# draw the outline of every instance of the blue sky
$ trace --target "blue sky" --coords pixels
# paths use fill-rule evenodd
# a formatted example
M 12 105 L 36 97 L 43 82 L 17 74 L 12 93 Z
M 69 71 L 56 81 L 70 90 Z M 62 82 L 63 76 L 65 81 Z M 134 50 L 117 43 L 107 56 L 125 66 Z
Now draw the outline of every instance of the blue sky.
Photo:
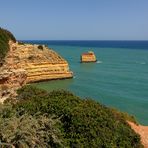
M 43 39 L 50 40 L 148 40 L 148 0 L 23 0 L 0 0 L 0 26 L 9 30 L 14 33 L 14 34 L 18 40 L 24 39 L 45 40 Z

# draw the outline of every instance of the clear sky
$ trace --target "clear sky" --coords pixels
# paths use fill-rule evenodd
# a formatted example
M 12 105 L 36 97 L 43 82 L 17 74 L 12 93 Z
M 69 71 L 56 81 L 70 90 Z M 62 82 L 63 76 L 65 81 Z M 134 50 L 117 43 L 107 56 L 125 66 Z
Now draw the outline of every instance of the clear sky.
M 0 26 L 9 30 L 14 33 L 14 34 L 18 40 L 24 39 L 53 40 L 148 40 L 148 0 L 0 0 Z

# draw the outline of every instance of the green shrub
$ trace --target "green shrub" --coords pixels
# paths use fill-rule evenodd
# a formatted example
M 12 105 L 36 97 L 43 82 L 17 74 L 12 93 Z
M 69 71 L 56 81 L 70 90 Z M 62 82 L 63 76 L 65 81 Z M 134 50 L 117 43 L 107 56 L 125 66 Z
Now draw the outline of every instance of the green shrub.
M 2 65 L 4 59 L 9 49 L 9 43 L 8 45 L 9 40 L 11 40 L 15 42 L 16 42 L 16 40 L 12 33 L 7 30 L 0 28 L 0 65 Z
M 126 122 L 126 116 L 123 116 L 123 113 L 116 111 L 98 103 L 92 100 L 82 99 L 69 92 L 61 90 L 62 91 L 54 91 L 48 94 L 42 90 L 28 86 L 26 86 L 19 91 L 19 96 L 20 100 L 14 107 L 20 115 L 27 114 L 33 115 L 38 112 L 41 115 L 47 114 L 48 116 L 55 115 L 59 118 L 62 123 L 61 133 L 62 131 L 65 139 L 68 147 L 103 147 L 107 148 L 114 147 L 121 147 L 138 148 L 142 146 L 140 142 L 140 136 L 135 133 Z
M 20 41 L 17 43 L 20 45 L 24 45 L 24 42 Z
M 16 114 L 15 108 L 14 110 L 12 106 L 13 105 L 8 104 L 4 105 L 0 104 L 0 122 L 2 119 L 9 118 L 10 118 Z
M 9 146 L 25 148 L 28 147 L 38 147 L 36 148 L 45 147 L 50 147 L 48 148 L 55 147 L 63 147 L 64 142 L 62 136 L 62 134 L 58 127 L 59 124 L 60 126 L 60 121 L 57 119 L 53 119 L 53 118 L 48 116 L 48 118 L 45 116 L 33 116 L 25 114 L 25 115 L 17 117 L 18 116 L 14 116 L 10 118 L 6 118 L 0 121 L 0 146 L 2 147 Z
M 38 98 L 43 97 L 44 97 L 48 95 L 48 94 L 45 90 L 39 89 L 30 85 L 27 85 L 23 87 L 18 90 L 17 92 L 19 96 L 18 95 L 18 99 L 25 100 L 31 99 L 35 97 L 40 97 Z
M 43 46 L 42 45 L 38 45 L 38 49 L 43 50 Z

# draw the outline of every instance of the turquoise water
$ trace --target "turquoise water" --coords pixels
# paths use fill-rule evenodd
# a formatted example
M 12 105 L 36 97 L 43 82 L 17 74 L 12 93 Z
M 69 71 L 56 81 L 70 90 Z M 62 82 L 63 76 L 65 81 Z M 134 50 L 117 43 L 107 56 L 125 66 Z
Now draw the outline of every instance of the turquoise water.
M 48 44 L 48 46 L 52 48 L 65 58 L 69 62 L 70 68 L 74 73 L 74 78 L 66 80 L 59 80 L 43 82 L 32 84 L 49 91 L 56 89 L 64 89 L 69 90 L 79 96 L 84 97 L 91 98 L 108 106 L 110 106 L 129 113 L 135 116 L 136 118 L 141 124 L 148 125 L 148 50 L 132 49 L 125 48 L 93 47 L 92 48 L 96 55 L 98 60 L 102 62 L 98 63 L 92 63 L 80 64 L 80 57 L 81 53 L 88 51 L 90 47 L 69 45 L 70 46 Z

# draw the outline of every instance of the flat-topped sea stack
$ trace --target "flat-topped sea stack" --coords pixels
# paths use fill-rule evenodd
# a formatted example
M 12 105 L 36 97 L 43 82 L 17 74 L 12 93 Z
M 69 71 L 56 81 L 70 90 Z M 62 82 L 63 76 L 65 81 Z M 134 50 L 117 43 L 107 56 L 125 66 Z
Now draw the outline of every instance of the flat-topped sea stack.
M 95 55 L 94 52 L 90 51 L 86 53 L 83 53 L 81 56 L 81 62 L 83 63 L 92 62 L 96 62 L 97 60 Z
M 17 43 L 11 42 L 9 42 L 10 50 L 7 55 L 5 59 L 7 67 L 12 67 L 15 69 L 23 69 L 26 71 L 27 75 L 26 83 L 30 83 L 35 82 L 48 80 L 59 79 L 71 78 L 73 77 L 73 73 L 69 70 L 69 66 L 67 61 L 54 51 L 43 45 L 38 45 L 26 44 L 15 42 Z

